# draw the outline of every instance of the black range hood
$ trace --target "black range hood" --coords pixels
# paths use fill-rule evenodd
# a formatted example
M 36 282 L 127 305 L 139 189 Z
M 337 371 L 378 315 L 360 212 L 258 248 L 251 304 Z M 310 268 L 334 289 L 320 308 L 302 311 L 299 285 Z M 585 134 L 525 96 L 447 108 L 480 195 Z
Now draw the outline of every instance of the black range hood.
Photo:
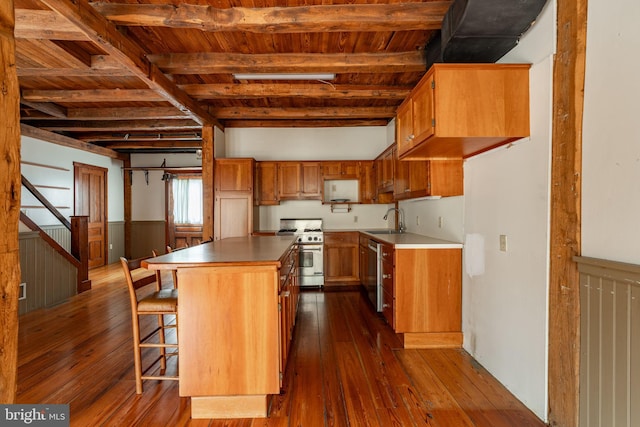
M 427 69 L 435 62 L 466 63 L 494 63 L 517 45 L 520 37 L 530 26 L 536 20 L 547 0 L 454 0 L 443 21 L 441 32 L 435 35 L 426 46 L 426 55 Z

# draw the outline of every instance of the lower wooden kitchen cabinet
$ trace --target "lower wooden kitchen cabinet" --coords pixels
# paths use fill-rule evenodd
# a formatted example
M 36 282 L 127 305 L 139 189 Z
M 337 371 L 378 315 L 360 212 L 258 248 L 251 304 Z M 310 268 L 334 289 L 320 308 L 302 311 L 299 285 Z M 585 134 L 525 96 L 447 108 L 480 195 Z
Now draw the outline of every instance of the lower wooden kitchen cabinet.
M 456 248 L 398 248 L 389 243 L 381 242 L 382 314 L 393 330 L 402 337 L 404 348 L 461 347 L 462 343 L 461 321 L 462 295 L 462 248 Z
M 360 281 L 359 258 L 359 233 L 355 231 L 325 232 L 324 233 L 324 262 L 325 286 L 339 285 L 344 284 L 351 285 L 356 284 Z

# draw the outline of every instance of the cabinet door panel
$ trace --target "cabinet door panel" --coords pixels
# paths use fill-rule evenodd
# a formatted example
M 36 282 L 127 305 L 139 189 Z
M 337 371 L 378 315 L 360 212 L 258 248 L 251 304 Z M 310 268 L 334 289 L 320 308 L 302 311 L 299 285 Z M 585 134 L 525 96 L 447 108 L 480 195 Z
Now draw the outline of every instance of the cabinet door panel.
M 253 185 L 253 161 L 250 159 L 220 159 L 216 161 L 216 186 L 218 191 L 236 191 L 248 192 L 252 191 Z
M 252 231 L 253 223 L 252 212 L 253 214 L 253 205 L 251 197 L 238 193 L 231 193 L 229 194 L 223 193 L 215 198 L 215 225 L 214 236 L 216 240 L 232 237 L 238 237 L 250 235 Z
M 435 76 L 431 75 L 420 88 L 412 99 L 413 103 L 413 129 L 415 137 L 412 141 L 410 149 L 422 141 L 434 135 L 437 124 L 435 121 L 435 110 L 433 82 Z
M 269 205 L 278 204 L 279 200 L 277 190 L 277 163 L 273 162 L 258 162 L 256 169 L 256 203 L 260 205 Z
M 320 175 L 321 170 L 319 162 L 302 162 L 301 166 L 302 180 L 301 196 L 307 199 L 320 199 L 322 190 Z
M 300 172 L 301 164 L 298 162 L 294 162 L 290 163 L 278 163 L 278 179 L 279 195 L 280 199 L 295 199 L 299 198 L 301 189 L 301 170 Z

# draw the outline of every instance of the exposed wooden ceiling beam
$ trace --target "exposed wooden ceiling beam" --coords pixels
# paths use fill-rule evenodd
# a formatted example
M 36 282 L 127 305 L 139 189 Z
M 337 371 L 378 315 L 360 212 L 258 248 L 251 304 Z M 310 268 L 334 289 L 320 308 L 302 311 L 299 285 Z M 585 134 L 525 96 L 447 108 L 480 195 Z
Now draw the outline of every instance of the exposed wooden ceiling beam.
M 172 74 L 205 74 L 228 73 L 284 73 L 307 72 L 362 73 L 390 73 L 419 72 L 426 71 L 426 63 L 423 51 L 416 50 L 409 52 L 380 53 L 338 54 L 320 54 L 316 53 L 304 54 L 295 53 L 289 54 L 241 54 L 219 53 L 187 53 L 153 54 L 148 56 L 149 60 L 165 72 Z
M 160 95 L 153 90 L 149 89 L 91 89 L 87 90 L 23 90 L 22 94 L 23 100 L 34 102 L 61 102 L 66 103 L 109 102 L 154 102 L 167 101 L 166 98 Z
M 376 31 L 432 30 L 441 28 L 443 17 L 451 5 L 450 1 L 415 3 L 320 5 L 307 6 L 256 8 L 236 7 L 221 9 L 210 6 L 191 4 L 165 5 L 151 4 L 129 4 L 98 2 L 91 4 L 95 9 L 115 24 L 127 26 L 156 26 L 178 28 L 192 28 L 210 32 L 219 31 L 244 31 L 256 33 L 298 33 L 323 32 Z
M 387 119 L 346 119 L 332 120 L 328 119 L 306 120 L 288 120 L 285 119 L 281 120 L 225 120 L 225 128 L 244 128 L 248 127 L 271 128 L 280 128 L 284 127 L 289 128 L 297 128 L 306 127 L 310 128 L 327 127 L 347 127 L 370 126 L 385 126 L 389 123 Z
M 15 17 L 16 21 L 15 32 L 16 39 L 40 39 L 59 40 L 82 41 L 90 41 L 89 37 L 75 25 L 67 19 L 54 11 L 49 10 L 15 9 Z
M 138 132 L 102 133 L 91 132 L 76 135 L 77 139 L 88 142 L 100 143 L 121 141 L 130 142 L 161 141 L 166 139 L 173 141 L 200 142 L 202 139 L 200 131 L 184 132 L 175 132 L 163 131 L 162 133 Z
M 323 107 L 301 108 L 263 108 L 241 107 L 217 108 L 210 107 L 210 112 L 220 119 L 291 119 L 344 118 L 363 119 L 386 118 L 390 118 L 395 115 L 396 107 Z
M 100 145 L 103 147 L 116 150 L 121 149 L 131 149 L 154 148 L 186 149 L 198 149 L 202 148 L 201 142 L 192 142 L 178 141 L 165 140 L 161 141 L 139 141 L 135 142 L 131 141 L 115 142 L 111 142 Z
M 122 132 L 132 130 L 160 131 L 171 130 L 200 130 L 202 126 L 192 120 L 163 120 L 136 120 L 104 121 L 70 120 L 62 121 L 47 120 L 28 122 L 31 126 L 46 130 L 59 132 L 68 131 L 76 132 L 102 130 L 103 131 L 118 131 Z
M 334 99 L 370 99 L 374 98 L 391 99 L 403 99 L 409 94 L 411 87 L 359 86 L 324 84 L 320 83 L 316 84 L 264 84 L 253 83 L 249 84 L 192 84 L 179 86 L 194 99 L 239 98 L 266 98 L 289 97 Z
M 145 119 L 184 119 L 188 117 L 182 112 L 172 107 L 142 107 L 140 108 L 69 108 L 67 116 L 69 119 L 82 120 L 122 120 Z
M 17 72 L 19 77 L 39 77 L 43 78 L 50 77 L 104 77 L 127 76 L 133 75 L 130 71 L 121 69 L 114 69 L 78 68 L 31 68 L 18 67 Z
M 21 123 L 21 135 L 35 138 L 63 146 L 77 149 L 113 158 L 123 160 L 120 154 L 112 150 L 82 141 L 51 132 L 42 129 L 27 125 Z
M 34 102 L 21 98 L 20 103 L 40 112 L 44 113 L 50 116 L 57 118 L 67 118 L 67 109 L 58 105 L 54 103 L 44 102 Z
M 188 113 L 192 118 L 200 123 L 219 124 L 217 120 L 213 117 L 194 100 L 181 90 L 166 76 L 158 70 L 156 66 L 150 63 L 146 57 L 147 52 L 134 42 L 118 31 L 116 27 L 97 12 L 86 1 L 58 0 L 40 0 L 46 5 L 69 20 L 88 36 L 90 40 L 129 69 L 149 86 L 160 94 L 169 102 L 177 108 Z

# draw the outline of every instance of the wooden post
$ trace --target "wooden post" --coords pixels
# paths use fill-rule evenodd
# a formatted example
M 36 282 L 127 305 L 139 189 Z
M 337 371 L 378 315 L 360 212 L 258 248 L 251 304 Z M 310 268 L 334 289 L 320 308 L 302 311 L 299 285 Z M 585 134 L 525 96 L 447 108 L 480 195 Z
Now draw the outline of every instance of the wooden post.
M 211 125 L 205 125 L 202 129 L 202 169 L 203 191 L 203 234 L 202 239 L 207 240 L 214 235 L 214 145 L 214 127 Z
M 132 229 L 132 177 L 130 169 L 131 165 L 131 159 L 130 154 L 126 154 L 126 157 L 123 158 L 123 166 L 125 169 L 123 170 L 124 196 L 124 232 L 125 256 L 128 260 L 132 258 L 132 238 L 131 240 Z
M 18 237 L 21 187 L 19 101 L 20 94 L 16 69 L 14 29 L 15 25 L 14 4 L 13 0 L 2 0 L 0 4 L 0 89 L 0 110 L 2 114 L 2 123 L 0 127 L 0 213 L 0 287 L 0 369 L 0 403 L 15 403 L 17 387 L 18 331 L 18 303 L 19 287 L 21 276 L 19 258 L 19 244 Z
M 573 257 L 581 252 L 581 216 L 582 132 L 585 68 L 587 16 L 587 0 L 557 0 L 557 48 L 554 62 L 553 83 L 553 102 L 551 188 L 550 256 L 549 323 L 549 425 L 567 427 L 577 427 L 579 423 L 580 317 L 579 274 Z
M 80 261 L 80 266 L 77 273 L 77 292 L 80 293 L 91 289 L 91 282 L 88 277 L 88 263 L 89 259 L 88 236 L 88 216 L 71 216 L 71 254 Z

